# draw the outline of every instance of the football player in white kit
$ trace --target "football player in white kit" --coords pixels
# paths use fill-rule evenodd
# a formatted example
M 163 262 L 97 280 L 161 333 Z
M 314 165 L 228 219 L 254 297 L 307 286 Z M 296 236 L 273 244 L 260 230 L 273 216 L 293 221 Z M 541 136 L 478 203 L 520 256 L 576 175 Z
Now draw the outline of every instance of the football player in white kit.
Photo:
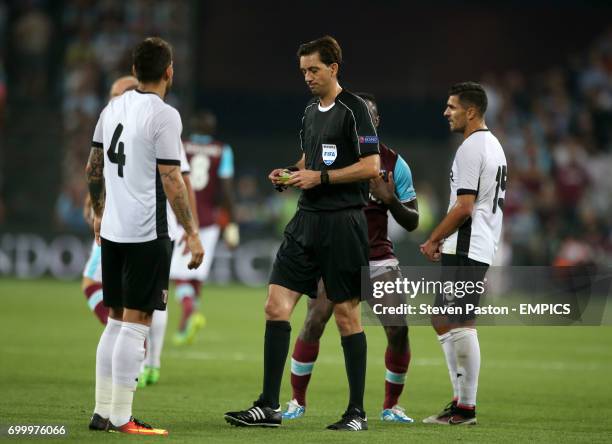
M 447 214 L 441 223 L 435 228 L 427 241 L 420 246 L 421 251 L 430 261 L 442 261 L 442 281 L 482 282 L 500 242 L 507 175 L 507 163 L 503 149 L 497 138 L 487 128 L 484 118 L 487 106 L 487 96 L 482 86 L 474 82 L 463 82 L 451 87 L 444 115 L 450 124 L 450 131 L 463 134 L 463 142 L 457 149 L 450 174 L 450 201 Z M 464 310 L 467 304 L 478 305 L 480 294 L 476 290 L 460 298 L 448 293 L 436 295 L 436 307 L 460 307 L 463 312 L 454 316 L 432 315 L 432 323 L 444 352 L 453 389 L 453 399 L 442 412 L 424 419 L 425 423 L 461 425 L 476 424 L 476 397 L 480 364 L 480 350 L 475 324 L 475 313 Z
M 187 245 L 192 254 L 190 268 L 197 268 L 202 262 L 204 254 L 180 169 L 182 123 L 179 113 L 163 101 L 173 79 L 172 48 L 161 38 L 147 38 L 136 46 L 133 55 L 133 71 L 139 82 L 138 88 L 111 100 L 101 113 L 94 134 L 87 169 L 87 178 L 93 210 L 96 240 L 102 246 L 102 275 L 104 304 L 109 307 L 109 319 L 98 344 L 96 356 L 96 402 L 89 429 L 143 435 L 168 435 L 166 430 L 154 428 L 132 417 L 132 400 L 145 352 L 144 346 L 154 310 L 165 310 L 167 304 L 171 247 L 167 217 L 167 199 L 185 232 Z
M 155 310 L 146 342 L 146 350 L 145 359 L 138 380 L 138 389 L 157 383 L 160 377 L 161 357 L 167 324 L 168 310 Z M 101 248 L 94 239 L 88 260 L 83 271 L 82 284 L 82 289 L 88 301 L 88 306 L 105 326 L 108 316 L 108 309 L 103 302 L 101 252 Z M 138 88 L 138 80 L 133 76 L 122 76 L 112 84 L 110 91 L 110 100 L 128 91 Z M 189 197 L 192 212 L 197 221 L 197 217 L 194 192 L 189 178 L 190 168 L 184 149 L 181 149 L 181 171 Z M 178 224 L 170 206 L 168 202 L 168 211 L 169 235 L 172 241 L 176 241 L 180 239 L 183 233 L 178 228 Z M 84 216 L 87 222 L 93 227 L 93 212 L 89 195 L 84 203 Z

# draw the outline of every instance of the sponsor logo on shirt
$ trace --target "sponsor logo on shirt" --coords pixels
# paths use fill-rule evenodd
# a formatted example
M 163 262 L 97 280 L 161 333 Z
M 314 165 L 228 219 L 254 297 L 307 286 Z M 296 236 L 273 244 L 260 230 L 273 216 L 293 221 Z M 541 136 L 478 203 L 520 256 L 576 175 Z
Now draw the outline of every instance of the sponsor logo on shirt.
M 332 164 L 333 164 L 337 157 L 337 148 L 335 144 L 322 144 L 322 158 L 324 163 L 328 166 Z
M 376 144 L 379 142 L 379 138 L 376 136 L 359 136 L 359 143 L 362 144 Z

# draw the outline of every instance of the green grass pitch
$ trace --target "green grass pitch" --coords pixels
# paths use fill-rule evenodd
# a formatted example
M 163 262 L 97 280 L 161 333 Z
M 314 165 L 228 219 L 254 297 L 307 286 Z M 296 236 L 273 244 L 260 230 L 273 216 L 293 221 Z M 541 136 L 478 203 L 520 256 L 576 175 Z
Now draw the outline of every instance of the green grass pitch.
M 438 411 L 450 398 L 450 385 L 442 354 L 432 329 L 418 326 L 411 329 L 412 362 L 401 403 L 418 422 L 412 425 L 388 424 L 378 420 L 383 396 L 385 338 L 380 327 L 367 327 L 368 365 L 366 400 L 370 431 L 358 433 L 326 432 L 325 426 L 338 419 L 347 402 L 347 386 L 339 337 L 334 324 L 329 325 L 311 381 L 306 418 L 284 424 L 279 430 L 232 428 L 223 419 L 224 411 L 248 407 L 261 390 L 264 289 L 232 287 L 205 287 L 202 306 L 208 322 L 193 347 L 177 348 L 167 339 L 162 361 L 161 383 L 135 393 L 134 416 L 171 431 L 167 442 L 237 443 L 394 442 L 612 442 L 612 411 L 610 379 L 612 372 L 612 329 L 608 327 L 489 327 L 479 329 L 482 357 L 477 426 L 464 428 L 423 425 L 419 420 Z M 161 437 L 127 437 L 86 430 L 93 405 L 95 350 L 102 327 L 88 309 L 77 282 L 1 280 L 0 285 L 0 425 L 21 424 L 66 424 L 70 434 L 64 440 L 80 442 L 156 441 Z M 167 338 L 175 331 L 180 307 L 172 300 Z M 292 345 L 305 313 L 302 301 L 293 320 Z M 287 366 L 281 395 L 283 402 L 290 399 L 289 375 Z

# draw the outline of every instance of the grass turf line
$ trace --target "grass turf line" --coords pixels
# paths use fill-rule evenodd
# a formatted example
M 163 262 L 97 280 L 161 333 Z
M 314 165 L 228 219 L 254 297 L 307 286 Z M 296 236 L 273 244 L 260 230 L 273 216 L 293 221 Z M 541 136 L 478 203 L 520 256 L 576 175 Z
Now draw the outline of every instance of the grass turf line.
M 482 358 L 478 405 L 479 426 L 466 428 L 435 427 L 421 424 L 405 425 L 383 423 L 378 419 L 383 398 L 385 338 L 381 328 L 368 326 L 368 364 L 366 402 L 370 431 L 344 434 L 324 430 L 325 426 L 337 420 L 347 404 L 347 385 L 339 336 L 332 322 L 325 333 L 309 389 L 307 414 L 303 419 L 284 423 L 280 430 L 236 429 L 223 422 L 224 411 L 248 407 L 261 390 L 262 349 L 264 326 L 262 309 L 266 290 L 231 286 L 227 287 L 204 287 L 202 306 L 208 322 L 195 345 L 185 348 L 174 347 L 170 340 L 178 321 L 179 307 L 173 299 L 169 303 L 170 317 L 159 384 L 136 392 L 133 414 L 145 421 L 171 431 L 167 442 L 265 442 L 269 443 L 334 442 L 442 442 L 448 440 L 475 442 L 610 442 L 612 438 L 612 406 L 609 401 L 609 373 L 612 368 L 612 327 L 488 327 L 479 329 Z M 0 283 L 0 361 L 0 425 L 35 424 L 67 425 L 69 442 L 107 442 L 121 437 L 86 430 L 94 397 L 95 348 L 102 328 L 88 309 L 78 283 L 48 280 L 24 281 L 1 278 Z M 450 397 L 450 384 L 441 351 L 432 328 L 415 327 L 411 329 L 412 362 L 401 404 L 416 421 L 440 410 Z M 292 345 L 303 320 L 305 304 L 301 301 L 293 320 Z M 290 400 L 289 369 L 287 364 L 281 396 L 283 402 Z M 130 441 L 161 439 L 148 437 L 129 437 Z

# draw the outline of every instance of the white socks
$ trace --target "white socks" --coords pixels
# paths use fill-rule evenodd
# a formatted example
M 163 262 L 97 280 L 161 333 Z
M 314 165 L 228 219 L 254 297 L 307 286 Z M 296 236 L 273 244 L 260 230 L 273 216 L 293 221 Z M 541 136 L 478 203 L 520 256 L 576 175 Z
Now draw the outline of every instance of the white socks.
M 474 407 L 476 404 L 476 398 L 480 365 L 480 351 L 478 338 L 476 329 L 472 328 L 457 328 L 450 331 L 456 354 L 456 360 L 460 375 L 457 379 L 458 381 L 458 405 L 468 407 Z
M 453 399 L 457 399 L 459 395 L 459 392 L 457 376 L 457 360 L 455 350 L 455 346 L 451 336 L 451 332 L 448 332 L 442 335 L 438 335 L 438 339 L 444 353 L 453 390 Z
M 160 368 L 160 359 L 163 347 L 168 317 L 168 311 L 155 310 L 153 313 L 152 320 L 148 337 L 145 364 L 150 367 Z
M 110 417 L 112 396 L 112 360 L 114 348 L 122 326 L 122 322 L 109 317 L 105 328 L 100 338 L 97 349 L 96 360 L 95 406 L 94 412 L 106 419 Z
M 145 339 L 149 331 L 149 327 L 144 325 L 135 323 L 123 322 L 121 329 L 116 342 L 112 358 L 112 400 L 111 405 L 110 420 L 113 425 L 118 426 L 123 425 L 129 421 L 132 413 L 132 406 L 133 394 L 136 389 L 137 381 L 145 353 L 144 344 Z

